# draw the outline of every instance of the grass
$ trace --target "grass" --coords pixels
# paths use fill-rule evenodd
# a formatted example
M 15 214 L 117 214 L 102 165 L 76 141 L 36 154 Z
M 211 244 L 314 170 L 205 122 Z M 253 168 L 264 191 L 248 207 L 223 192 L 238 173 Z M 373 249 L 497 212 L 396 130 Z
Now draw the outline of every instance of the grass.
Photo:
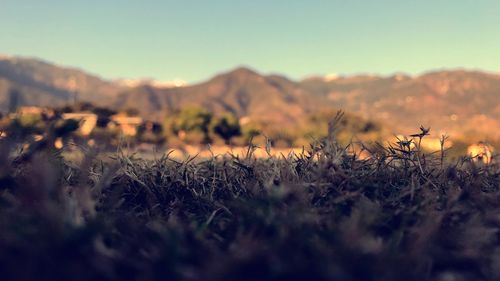
M 104 162 L 90 150 L 78 165 L 64 160 L 59 151 L 38 141 L 19 153 L 18 143 L 5 138 L 0 141 L 0 279 L 6 280 L 346 280 L 500 280 L 500 168 L 497 161 L 485 166 L 465 157 L 452 164 L 446 162 L 446 149 L 434 154 L 425 154 L 419 148 L 420 139 L 426 136 L 425 131 L 386 147 L 381 146 L 370 148 L 371 157 L 361 160 L 336 142 L 334 121 L 330 127 L 330 137 L 315 142 L 303 153 L 279 157 L 255 158 L 252 146 L 244 156 L 220 156 L 198 161 L 192 158 L 180 161 L 164 156 L 148 161 L 119 153 Z

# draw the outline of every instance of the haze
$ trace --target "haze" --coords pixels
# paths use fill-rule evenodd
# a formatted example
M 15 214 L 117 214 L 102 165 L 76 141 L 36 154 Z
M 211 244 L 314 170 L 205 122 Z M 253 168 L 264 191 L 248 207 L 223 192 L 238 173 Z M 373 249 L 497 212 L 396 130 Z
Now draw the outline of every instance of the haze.
M 499 48 L 500 2 L 496 1 L 303 1 L 221 1 L 124 1 L 0 0 L 0 53 L 37 57 L 65 65 L 77 66 L 108 78 L 153 78 L 161 80 L 183 79 L 192 82 L 202 81 L 215 73 L 241 65 L 250 66 L 264 72 L 278 72 L 295 79 L 314 74 L 338 73 L 342 74 L 363 73 L 389 74 L 394 72 L 419 73 L 434 69 L 464 68 L 500 72 Z

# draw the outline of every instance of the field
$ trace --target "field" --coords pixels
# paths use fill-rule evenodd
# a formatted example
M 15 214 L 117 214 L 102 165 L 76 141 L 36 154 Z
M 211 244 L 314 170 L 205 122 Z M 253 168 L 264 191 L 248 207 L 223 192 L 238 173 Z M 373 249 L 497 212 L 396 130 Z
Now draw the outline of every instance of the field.
M 252 146 L 244 153 L 199 159 L 189 158 L 180 160 L 166 156 L 145 160 L 118 151 L 104 160 L 91 150 L 85 151 L 82 161 L 67 161 L 58 150 L 50 145 L 50 133 L 44 139 L 29 143 L 21 149 L 20 140 L 0 139 L 0 280 L 356 280 L 500 280 L 500 168 L 496 158 L 488 165 L 465 157 L 454 162 L 447 161 L 446 149 L 430 154 L 421 151 L 419 144 L 426 134 L 425 130 L 408 140 L 404 139 L 387 147 L 372 147 L 369 157 L 360 158 L 336 142 L 333 123 L 328 137 L 313 143 L 303 152 L 279 156 L 257 157 Z

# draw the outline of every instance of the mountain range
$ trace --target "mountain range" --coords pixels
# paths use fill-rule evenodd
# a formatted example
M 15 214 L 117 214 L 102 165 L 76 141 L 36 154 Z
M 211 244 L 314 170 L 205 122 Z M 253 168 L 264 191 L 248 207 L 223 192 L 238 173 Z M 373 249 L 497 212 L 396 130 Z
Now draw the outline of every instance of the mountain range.
M 476 136 L 500 139 L 500 75 L 478 71 L 456 70 L 436 71 L 413 77 L 402 74 L 387 76 L 368 75 L 311 77 L 297 82 L 280 75 L 264 75 L 248 68 L 238 68 L 218 75 L 204 82 L 180 87 L 163 87 L 153 81 L 133 84 L 107 80 L 78 69 L 60 66 L 34 58 L 0 56 L 0 112 L 7 112 L 24 105 L 49 106 L 58 106 L 81 101 L 86 101 L 116 109 L 136 108 L 144 118 L 160 121 L 171 112 L 185 106 L 196 106 L 205 108 L 215 113 L 230 112 L 241 118 L 245 117 L 285 128 L 300 124 L 312 114 L 323 111 L 341 109 L 385 124 L 396 133 L 409 134 L 421 125 L 432 127 L 435 133 L 445 133 L 455 137 Z

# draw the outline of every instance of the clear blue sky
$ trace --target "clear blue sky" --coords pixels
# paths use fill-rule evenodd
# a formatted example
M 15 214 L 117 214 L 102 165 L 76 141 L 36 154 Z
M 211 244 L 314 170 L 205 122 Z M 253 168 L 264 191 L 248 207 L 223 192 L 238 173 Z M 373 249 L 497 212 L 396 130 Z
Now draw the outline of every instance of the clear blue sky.
M 500 72 L 500 1 L 496 0 L 389 0 L 373 1 L 345 0 L 339 1 L 299 0 L 177 0 L 0 0 L 0 53 L 38 57 L 61 64 L 79 67 L 107 78 L 127 77 L 132 78 L 148 77 L 165 80 L 181 78 L 191 82 L 205 79 L 216 73 L 241 65 L 250 66 L 265 73 L 273 72 L 282 73 L 294 79 L 313 74 L 340 73 L 347 74 L 364 72 L 386 74 L 397 72 L 419 73 L 433 69 L 465 67 Z

